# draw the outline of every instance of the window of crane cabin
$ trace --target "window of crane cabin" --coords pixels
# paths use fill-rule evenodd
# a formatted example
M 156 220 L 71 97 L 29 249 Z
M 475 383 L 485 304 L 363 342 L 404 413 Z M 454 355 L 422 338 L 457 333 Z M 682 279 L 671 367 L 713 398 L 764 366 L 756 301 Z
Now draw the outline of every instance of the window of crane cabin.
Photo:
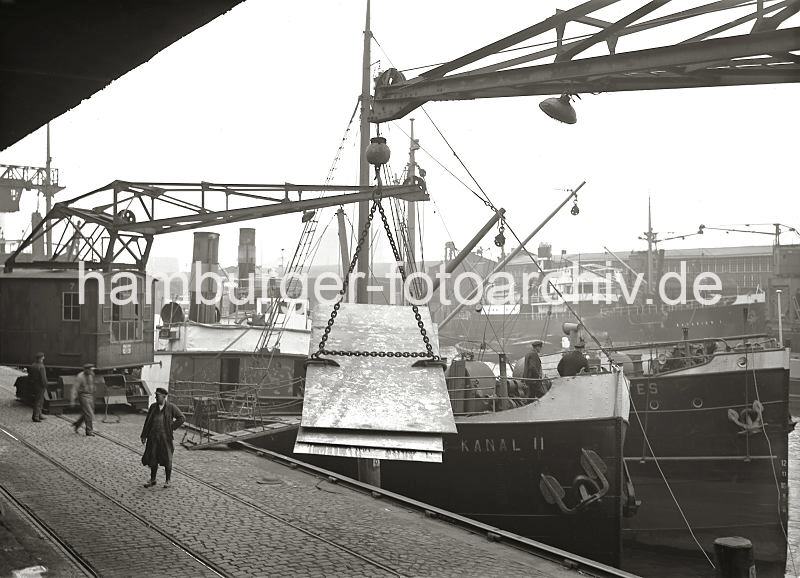
M 112 342 L 142 341 L 142 320 L 140 304 L 143 300 L 143 295 L 137 294 L 137 303 L 131 302 L 120 304 L 114 304 L 110 302 L 110 290 L 103 308 L 103 319 L 110 323 L 111 334 L 110 338 Z M 136 285 L 129 285 L 129 279 L 118 279 L 111 282 L 111 288 L 131 286 L 128 291 L 118 291 L 114 294 L 121 301 L 129 300 Z
M 79 293 L 75 292 L 62 292 L 62 321 L 80 321 L 80 312 Z

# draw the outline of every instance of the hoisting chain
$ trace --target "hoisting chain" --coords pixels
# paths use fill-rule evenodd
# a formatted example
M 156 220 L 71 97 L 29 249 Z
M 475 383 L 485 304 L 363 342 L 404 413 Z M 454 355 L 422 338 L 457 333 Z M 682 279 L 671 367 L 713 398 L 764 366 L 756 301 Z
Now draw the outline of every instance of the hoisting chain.
M 425 352 L 375 351 L 359 351 L 329 350 L 324 348 L 347 291 L 350 277 L 355 269 L 356 264 L 363 245 L 368 235 L 375 211 L 379 210 L 395 260 L 398 264 L 402 262 L 384 210 L 381 203 L 381 195 L 379 189 L 373 196 L 373 202 L 364 227 L 360 233 L 356 248 L 340 291 L 340 298 L 334 306 L 324 331 L 317 351 L 311 355 L 311 359 L 318 359 L 320 355 L 344 356 L 426 358 L 437 361 L 442 359 L 434 353 L 417 305 L 412 305 L 412 309 L 424 343 L 426 348 Z M 406 280 L 405 268 L 401 265 L 397 265 L 404 285 Z

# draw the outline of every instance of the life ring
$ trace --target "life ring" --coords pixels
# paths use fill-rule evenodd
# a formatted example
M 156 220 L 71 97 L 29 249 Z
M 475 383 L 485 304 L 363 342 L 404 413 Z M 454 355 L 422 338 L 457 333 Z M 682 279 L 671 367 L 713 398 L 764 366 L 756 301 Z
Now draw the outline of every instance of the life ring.
M 662 367 L 666 364 L 667 360 L 667 355 L 663 352 L 658 354 L 657 359 L 657 363 Z

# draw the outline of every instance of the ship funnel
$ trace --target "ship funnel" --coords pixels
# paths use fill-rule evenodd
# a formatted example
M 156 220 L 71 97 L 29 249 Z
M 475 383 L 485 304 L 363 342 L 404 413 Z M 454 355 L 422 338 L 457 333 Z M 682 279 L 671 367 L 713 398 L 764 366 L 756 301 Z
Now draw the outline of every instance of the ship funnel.
M 251 311 L 255 310 L 255 287 L 251 286 L 255 279 L 255 267 L 256 251 L 255 236 L 256 230 L 253 228 L 239 228 L 239 234 L 238 257 L 238 273 L 237 296 L 238 300 L 247 299 L 245 304 L 237 306 L 237 309 L 244 311 Z
M 33 260 L 40 260 L 45 258 L 45 239 L 43 235 L 37 235 L 32 242 L 32 248 Z M 35 230 L 35 229 L 43 219 L 42 215 L 38 211 L 31 213 L 31 230 Z
M 219 234 L 208 232 L 194 232 L 192 268 L 190 283 L 190 297 L 189 320 L 201 323 L 216 323 L 219 319 L 219 312 L 218 305 L 221 297 L 222 289 L 217 272 L 219 268 L 218 261 Z

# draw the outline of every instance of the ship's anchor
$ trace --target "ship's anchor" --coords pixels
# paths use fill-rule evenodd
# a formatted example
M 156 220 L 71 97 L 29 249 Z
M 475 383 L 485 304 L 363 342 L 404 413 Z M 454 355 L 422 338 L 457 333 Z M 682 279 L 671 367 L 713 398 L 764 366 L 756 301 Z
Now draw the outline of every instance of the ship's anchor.
M 751 407 L 746 407 L 738 413 L 732 408 L 728 409 L 728 419 L 737 425 L 742 429 L 737 433 L 740 435 L 745 434 L 749 435 L 763 431 L 764 427 L 763 414 L 763 404 L 758 400 L 754 400 Z
M 607 467 L 603 460 L 594 451 L 581 448 L 581 465 L 587 475 L 580 474 L 575 477 L 572 484 L 577 503 L 571 508 L 564 503 L 565 492 L 564 488 L 555 477 L 541 473 L 540 490 L 545 500 L 551 504 L 556 504 L 562 513 L 569 514 L 575 513 L 598 501 L 607 494 L 610 486 L 606 477 Z
M 632 517 L 637 513 L 643 501 L 636 499 L 635 490 L 627 465 L 623 459 L 624 472 L 623 470 L 624 475 L 622 491 L 623 503 L 623 516 L 627 518 Z

